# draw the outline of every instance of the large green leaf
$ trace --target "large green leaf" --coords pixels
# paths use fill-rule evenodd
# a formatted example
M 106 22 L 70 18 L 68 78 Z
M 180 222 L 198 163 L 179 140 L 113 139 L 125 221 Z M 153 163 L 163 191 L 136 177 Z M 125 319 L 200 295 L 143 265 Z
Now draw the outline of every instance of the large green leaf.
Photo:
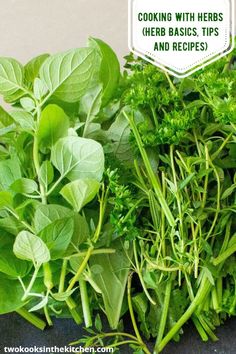
M 51 257 L 53 260 L 61 258 L 65 253 L 70 243 L 74 230 L 74 220 L 71 216 L 71 218 L 66 218 L 58 220 L 55 221 L 43 229 L 39 235 L 40 237 L 45 243 L 50 251 Z
M 130 262 L 126 254 L 120 241 L 116 241 L 110 246 L 117 251 L 113 254 L 101 254 L 95 255 L 90 258 L 90 265 L 93 275 L 93 279 L 97 286 L 101 290 L 105 308 L 106 314 L 110 325 L 112 329 L 116 329 L 119 322 L 123 300 L 124 295 L 127 282 L 128 275 L 130 267 Z
M 100 187 L 100 183 L 96 180 L 92 179 L 80 179 L 72 182 L 63 187 L 60 193 L 74 209 L 75 211 L 80 212 L 81 209 L 87 204 L 93 200 L 98 192 Z
M 0 58 L 0 94 L 4 96 L 4 99 L 8 102 L 13 102 L 17 100 L 25 94 L 24 90 L 23 83 L 24 72 L 23 67 L 19 62 L 14 59 L 10 58 Z
M 40 70 L 40 78 L 49 90 L 49 96 L 54 96 L 66 102 L 77 102 L 85 93 L 92 83 L 97 73 L 100 62 L 100 58 L 98 52 L 91 48 L 80 48 L 54 55 L 48 58 L 43 64 Z
M 53 164 L 60 172 L 62 176 L 66 177 L 72 181 L 77 179 L 84 178 L 88 178 L 95 179 L 99 181 L 101 180 L 104 170 L 104 154 L 102 146 L 94 140 L 72 136 L 70 137 L 62 138 L 54 145 L 52 149 L 51 160 Z
M 31 268 L 29 263 L 26 261 L 18 259 L 14 254 L 12 250 L 12 248 L 6 247 L 1 247 L 0 250 L 0 272 L 7 274 L 7 275 L 12 277 L 17 278 L 18 276 L 23 277 L 28 274 Z
M 12 183 L 21 178 L 21 174 L 20 167 L 17 159 L 9 159 L 7 160 L 0 161 L 0 189 L 5 190 L 7 190 L 10 186 Z
M 32 261 L 35 267 L 39 267 L 40 265 L 49 261 L 50 259 L 50 253 L 47 246 L 46 245 L 39 237 L 27 231 L 21 231 L 16 237 L 13 249 L 15 255 L 20 259 L 31 261 Z
M 0 273 L 0 314 L 4 314 L 9 313 L 15 311 L 23 306 L 23 304 L 21 300 L 23 295 L 23 290 L 21 285 L 18 280 L 10 280 L 6 278 L 2 275 Z
M 46 205 L 42 205 L 42 204 L 37 207 L 37 208 L 35 212 L 34 221 L 35 230 L 37 234 L 46 227 L 55 221 L 65 218 L 71 217 L 73 214 L 72 210 L 62 206 L 54 204 Z
M 50 147 L 54 145 L 58 139 L 63 137 L 67 135 L 67 132 L 69 128 L 69 120 L 67 116 L 63 110 L 58 106 L 54 104 L 50 104 L 43 110 L 41 116 L 37 134 L 38 134 L 39 143 L 45 147 Z
M 116 55 L 109 45 L 108 45 L 100 39 L 90 38 L 89 43 L 90 46 L 96 48 L 100 53 L 102 58 L 100 70 L 100 80 L 103 85 L 103 96 L 102 98 L 103 106 L 107 105 L 110 100 L 114 94 L 120 79 L 120 65 Z

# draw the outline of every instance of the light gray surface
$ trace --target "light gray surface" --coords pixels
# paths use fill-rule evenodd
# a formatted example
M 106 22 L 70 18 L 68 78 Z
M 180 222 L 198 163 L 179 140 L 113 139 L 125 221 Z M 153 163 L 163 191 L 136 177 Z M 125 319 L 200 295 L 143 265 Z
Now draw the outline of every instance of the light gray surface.
M 1 15 L 0 28 L 0 56 L 10 56 L 15 58 L 24 63 L 34 56 L 43 52 L 48 52 L 53 53 L 85 45 L 88 37 L 93 36 L 103 39 L 112 46 L 120 58 L 128 52 L 127 35 L 128 0 L 0 0 L 0 11 Z

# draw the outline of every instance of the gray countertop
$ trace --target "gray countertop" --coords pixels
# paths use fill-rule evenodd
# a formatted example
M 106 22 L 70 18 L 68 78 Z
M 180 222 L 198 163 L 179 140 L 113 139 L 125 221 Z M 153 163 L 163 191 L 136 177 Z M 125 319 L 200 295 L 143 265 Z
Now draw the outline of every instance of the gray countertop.
M 0 316 L 0 353 L 4 353 L 4 347 L 19 346 L 55 346 L 62 347 L 75 340 L 81 337 L 83 330 L 75 324 L 72 320 L 62 319 L 54 319 L 54 327 L 53 327 L 42 332 L 38 330 L 16 314 L 10 314 L 8 315 Z M 185 332 L 180 343 L 170 343 L 163 352 L 163 354 L 236 354 L 236 318 L 231 318 L 223 326 L 217 329 L 216 333 L 219 337 L 219 341 L 214 343 L 212 342 L 203 343 L 191 324 L 187 325 L 184 330 Z M 119 353 L 126 354 L 133 353 L 128 348 L 122 347 Z M 152 343 L 150 343 L 150 350 L 152 347 Z

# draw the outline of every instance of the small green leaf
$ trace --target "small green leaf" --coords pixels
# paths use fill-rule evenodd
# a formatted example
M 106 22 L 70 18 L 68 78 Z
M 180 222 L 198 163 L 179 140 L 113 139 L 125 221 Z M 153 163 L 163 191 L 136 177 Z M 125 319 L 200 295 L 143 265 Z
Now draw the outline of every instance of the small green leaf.
M 17 101 L 20 98 L 25 94 L 23 84 L 23 78 L 24 74 L 23 67 L 19 62 L 14 59 L 10 58 L 0 58 L 0 92 L 4 97 L 5 101 L 9 102 L 9 103 Z
M 30 307 L 29 312 L 32 312 L 37 311 L 43 308 L 47 305 L 48 301 L 48 297 L 46 296 L 44 296 L 42 300 L 37 304 L 31 308 Z
M 80 179 L 70 183 L 63 187 L 63 188 L 60 192 L 60 193 L 74 209 L 75 211 L 80 212 L 81 209 L 87 204 L 93 200 L 98 192 L 100 187 L 100 183 L 98 181 L 91 179 Z
M 18 125 L 23 129 L 27 131 L 34 131 L 36 126 L 32 115 L 28 112 L 26 112 L 22 110 L 11 111 L 11 116 Z
M 14 192 L 22 194 L 31 194 L 37 191 L 38 191 L 38 187 L 37 183 L 33 180 L 25 178 L 21 178 L 21 179 L 16 180 L 10 187 Z
M 34 219 L 34 224 L 36 232 L 37 234 L 47 226 L 57 220 L 70 217 L 73 215 L 73 211 L 63 206 L 54 204 L 46 205 L 40 204 L 36 209 Z
M 34 58 L 27 63 L 24 68 L 25 70 L 25 79 L 27 83 L 33 84 L 39 73 L 39 71 L 42 65 L 45 61 L 50 55 L 48 54 L 43 54 Z
M 39 78 L 35 78 L 34 83 L 33 89 L 35 98 L 38 100 L 40 100 L 45 96 L 48 91 L 47 87 L 45 85 Z
M 63 110 L 58 106 L 54 104 L 50 104 L 43 110 L 41 115 L 40 120 L 39 126 L 37 134 L 38 134 L 39 143 L 45 147 L 50 147 L 55 144 L 57 140 L 67 135 L 67 132 L 69 128 L 69 120 L 67 116 Z
M 102 59 L 100 70 L 100 79 L 103 85 L 103 96 L 102 98 L 103 106 L 107 105 L 110 100 L 114 94 L 120 79 L 120 65 L 116 55 L 109 45 L 108 45 L 100 39 L 90 38 L 89 43 L 90 46 L 97 49 L 101 55 Z
M 65 254 L 66 250 L 70 243 L 74 230 L 74 222 L 73 218 L 66 218 L 58 220 L 57 220 L 45 227 L 40 233 L 40 237 L 45 243 L 50 251 L 51 257 L 53 260 L 61 258 Z
M 38 267 L 44 263 L 48 262 L 50 259 L 50 253 L 47 246 L 46 245 L 39 237 L 27 231 L 21 231 L 16 237 L 13 249 L 14 254 L 19 258 L 25 260 L 32 261 L 35 267 Z
M 79 247 L 80 245 L 88 240 L 90 235 L 90 232 L 88 224 L 86 218 L 77 213 L 75 213 L 74 218 L 74 232 L 70 243 L 68 248 L 67 248 L 65 256 L 70 256 L 74 253 L 78 252 Z
M 32 101 L 32 99 L 28 97 L 23 97 L 25 98 L 21 98 L 20 101 L 22 108 L 26 110 L 24 111 L 30 112 L 34 110 L 35 108 L 35 103 L 33 99 Z
M 14 182 L 18 179 L 21 178 L 21 173 L 19 163 L 17 159 L 10 159 L 6 160 L 0 161 L 0 189 L 4 190 L 8 190 L 8 189 L 11 185 Z
M 228 189 L 225 190 L 221 197 L 222 201 L 223 200 L 231 196 L 232 194 L 236 189 L 236 184 L 231 185 Z
M 40 168 L 39 175 L 39 176 L 41 183 L 45 186 L 46 190 L 48 186 L 53 181 L 54 177 L 54 172 L 53 167 L 50 161 L 46 160 L 42 163 L 42 164 Z
M 101 181 L 104 170 L 104 154 L 102 146 L 94 140 L 71 136 L 71 137 L 62 138 L 54 145 L 52 149 L 51 160 L 53 164 L 62 175 L 72 181 L 81 178 L 88 178 L 95 179 Z

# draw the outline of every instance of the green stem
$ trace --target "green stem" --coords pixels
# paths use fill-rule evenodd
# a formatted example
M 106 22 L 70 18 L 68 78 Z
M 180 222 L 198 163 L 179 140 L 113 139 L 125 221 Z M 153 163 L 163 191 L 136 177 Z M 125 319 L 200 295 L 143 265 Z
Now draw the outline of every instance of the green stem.
M 159 352 L 158 347 L 159 349 L 159 344 L 161 341 L 163 337 L 165 331 L 168 313 L 169 306 L 171 293 L 172 286 L 172 282 L 173 281 L 169 280 L 166 286 L 166 288 L 164 302 L 162 310 L 162 313 L 159 327 L 158 334 L 154 350 L 155 350 L 157 354 Z
M 131 287 L 132 277 L 133 273 L 131 273 L 128 277 L 127 291 L 128 299 L 128 305 L 131 318 L 131 319 L 135 334 L 137 338 L 140 343 L 145 346 L 139 332 L 135 318 L 135 317 L 132 304 L 131 291 Z
M 198 319 L 196 315 L 195 317 L 193 314 L 192 319 L 192 320 L 203 342 L 204 340 L 204 342 L 208 341 L 208 337 L 204 329 Z
M 179 331 L 186 322 L 187 322 L 198 306 L 198 305 L 202 303 L 204 299 L 210 290 L 212 285 L 211 284 L 208 279 L 206 275 L 204 275 L 199 289 L 193 301 L 189 307 L 183 315 L 162 340 L 158 348 L 160 353 L 168 343 Z M 156 352 L 155 350 L 153 354 L 157 354 L 158 352 Z
M 126 118 L 129 122 L 132 130 L 134 134 L 140 152 L 144 163 L 151 183 L 161 206 L 170 225 L 170 226 L 174 227 L 175 225 L 175 220 L 163 195 L 161 188 L 152 168 L 152 167 L 145 149 L 144 149 L 142 141 L 138 130 L 134 121 L 134 117 L 128 117 L 126 113 L 124 111 L 124 114 Z
M 33 159 L 36 172 L 38 179 L 40 189 L 40 193 L 42 201 L 43 204 L 47 204 L 46 192 L 44 186 L 41 184 L 39 176 L 40 176 L 40 172 L 39 153 L 39 143 L 37 133 L 37 131 L 34 136 L 33 151 Z M 40 106 L 36 107 L 37 119 L 38 124 L 40 120 L 41 111 Z
M 37 277 L 38 271 L 39 271 L 39 267 L 36 267 L 34 271 L 33 275 L 27 288 L 24 295 L 23 294 L 22 301 L 25 301 L 29 295 L 30 292 L 32 288 Z
M 112 254 L 116 253 L 116 250 L 114 249 L 104 248 L 100 248 L 102 249 L 95 249 L 92 251 L 92 255 L 103 254 Z M 85 252 L 81 252 L 75 253 L 72 255 L 65 258 L 67 260 L 68 260 L 75 257 L 82 257 L 86 256 L 87 252 L 87 251 Z
M 74 286 L 79 279 L 82 273 L 87 265 L 87 263 L 89 259 L 92 254 L 94 247 L 92 246 L 90 246 L 83 261 L 75 275 L 72 279 L 66 291 L 68 291 L 72 290 Z
M 90 307 L 88 295 L 87 290 L 87 285 L 85 280 L 84 279 L 80 279 L 79 281 L 80 289 L 81 300 L 83 312 L 84 320 L 86 328 L 88 328 L 92 326 L 92 321 Z
M 44 307 L 44 311 L 45 317 L 47 321 L 47 322 L 50 327 L 54 325 L 53 324 L 51 318 L 49 314 L 47 305 L 45 306 Z
M 16 312 L 30 323 L 34 325 L 36 327 L 41 330 L 44 330 L 46 326 L 46 323 L 35 315 L 35 314 L 30 313 L 23 307 L 17 310 L 16 311 Z
M 218 265 L 223 262 L 233 254 L 236 252 L 236 243 L 230 247 L 224 252 L 212 261 L 213 265 L 217 266 Z
M 156 305 L 155 301 L 152 299 L 148 291 L 144 281 L 142 275 L 139 264 L 138 259 L 136 245 L 136 241 L 134 240 L 133 244 L 134 256 L 136 268 L 136 271 L 139 277 L 139 279 L 145 294 L 149 301 L 154 305 Z
M 63 293 L 64 291 L 65 279 L 67 271 L 67 269 L 68 259 L 64 259 L 63 261 L 60 277 L 59 286 L 58 293 Z

